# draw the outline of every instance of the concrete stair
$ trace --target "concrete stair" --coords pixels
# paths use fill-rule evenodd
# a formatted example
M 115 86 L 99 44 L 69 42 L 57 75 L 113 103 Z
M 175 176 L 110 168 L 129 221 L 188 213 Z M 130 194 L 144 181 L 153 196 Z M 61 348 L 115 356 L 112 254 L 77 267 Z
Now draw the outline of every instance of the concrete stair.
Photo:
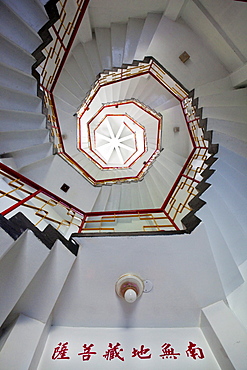
M 1 292 L 3 299 L 1 305 L 1 335 L 0 344 L 1 352 L 0 357 L 2 366 L 9 368 L 17 365 L 15 356 L 10 359 L 11 352 L 21 336 L 24 339 L 19 344 L 18 348 L 23 350 L 25 354 L 21 366 L 35 369 L 39 360 L 51 324 L 52 312 L 54 306 L 62 289 L 75 260 L 76 257 L 59 239 L 49 248 L 38 239 L 31 230 L 27 230 L 18 237 L 13 238 L 14 224 L 8 223 L 7 232 L 0 228 L 1 236 L 1 257 L 0 261 L 1 269 Z M 49 245 L 49 231 L 43 236 Z M 7 223 L 1 219 L 1 225 L 6 227 Z M 25 332 L 22 331 L 25 326 Z
M 176 62 L 172 72 L 183 81 L 196 86 L 194 97 L 199 98 L 196 103 L 198 108 L 203 107 L 203 117 L 207 118 L 207 129 L 214 130 L 213 143 L 220 144 L 217 162 L 212 166 L 216 172 L 209 182 L 213 184 L 201 198 L 207 203 L 197 214 L 202 220 L 227 302 L 220 301 L 202 309 L 201 327 L 222 369 L 243 369 L 240 359 L 245 363 L 246 350 L 241 348 L 234 352 L 228 338 L 237 342 L 245 343 L 247 326 L 246 313 L 247 274 L 246 229 L 247 184 L 246 115 L 246 89 L 234 90 L 227 76 L 207 83 L 198 77 L 200 70 L 196 71 L 197 75 L 193 81 L 190 74 L 183 75 L 185 66 L 181 66 L 182 73 L 175 74 L 178 69 Z M 4 299 L 1 308 L 1 318 L 0 361 L 4 369 L 36 369 L 53 319 L 53 309 L 70 275 L 76 276 L 79 269 L 74 266 L 75 256 L 59 239 L 49 247 L 29 229 L 14 238 L 16 231 L 14 227 L 7 233 L 4 228 L 0 229 L 0 255 L 1 295 Z M 0 38 L 1 132 L 1 161 L 42 184 L 42 181 L 51 181 L 57 168 L 63 173 L 62 163 L 54 160 L 45 116 L 42 112 L 42 103 L 36 92 L 36 82 L 31 74 L 31 68 L 35 60 L 32 54 L 42 41 L 37 32 L 48 19 L 38 1 L 24 1 L 4 0 L 0 6 Z M 128 24 L 112 23 L 111 28 L 97 28 L 91 41 L 77 43 L 68 59 L 54 92 L 59 119 L 71 128 L 73 116 L 98 74 L 105 69 L 120 68 L 123 63 L 132 63 L 133 59 L 140 60 L 149 53 L 159 59 L 168 69 L 173 68 L 165 50 L 157 50 L 158 38 L 168 30 L 172 23 L 160 14 L 149 13 L 145 19 L 130 18 Z M 179 152 L 174 150 L 164 132 L 164 140 L 167 144 L 143 180 L 137 183 L 115 184 L 87 191 L 90 185 L 83 179 L 76 181 L 81 192 L 94 199 L 87 210 L 96 212 L 105 211 L 146 209 L 158 207 L 171 187 L 186 158 L 186 148 L 178 141 Z M 176 125 L 179 108 L 173 101 L 166 101 L 162 98 L 150 98 L 145 90 L 146 78 L 135 79 L 133 85 L 127 82 L 104 91 L 104 102 L 134 97 L 143 98 L 146 104 L 162 113 L 163 117 Z M 136 220 L 123 221 L 119 220 L 113 224 L 117 231 L 136 230 L 139 224 Z M 91 165 L 87 159 L 81 159 L 75 151 L 75 158 L 86 168 Z M 10 190 L 5 180 L 1 178 L 2 192 Z M 69 169 L 65 178 L 74 180 L 72 173 Z M 226 322 L 231 334 L 225 332 Z M 101 171 L 95 167 L 95 176 Z M 9 206 L 2 201 L 3 209 Z M 51 178 L 44 177 L 51 172 Z M 185 129 L 180 126 L 180 133 Z

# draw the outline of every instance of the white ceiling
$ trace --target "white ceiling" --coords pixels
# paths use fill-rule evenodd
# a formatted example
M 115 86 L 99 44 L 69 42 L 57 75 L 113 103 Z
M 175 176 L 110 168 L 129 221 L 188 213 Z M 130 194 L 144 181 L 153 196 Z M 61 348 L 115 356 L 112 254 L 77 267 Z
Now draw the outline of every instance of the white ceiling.
M 190 28 L 209 46 L 211 50 L 219 59 L 230 73 L 245 65 L 247 60 L 247 3 L 231 0 L 133 0 L 127 0 L 123 1 L 119 0 L 90 0 L 89 13 L 92 28 L 99 27 L 110 27 L 112 22 L 118 22 L 127 23 L 129 18 L 145 18 L 148 12 L 154 13 L 159 12 L 163 13 L 170 19 L 175 20 L 181 17 Z
M 123 0 L 125 1 L 119 0 L 91 0 L 89 6 L 89 11 L 92 28 L 99 27 L 109 27 L 112 22 L 122 22 L 127 23 L 129 17 L 136 18 L 145 18 L 148 12 L 163 12 L 167 6 L 168 0 Z
M 201 308 L 214 302 L 225 298 L 217 270 L 205 230 L 204 225 L 200 225 L 191 235 L 163 236 L 103 237 L 87 237 L 75 238 L 81 245 L 76 262 L 59 298 L 54 310 L 53 325 L 96 327 L 183 327 L 198 326 Z M 145 279 L 152 280 L 153 288 L 150 293 L 144 293 L 134 304 L 129 304 L 117 296 L 115 292 L 115 283 L 122 274 L 131 272 Z

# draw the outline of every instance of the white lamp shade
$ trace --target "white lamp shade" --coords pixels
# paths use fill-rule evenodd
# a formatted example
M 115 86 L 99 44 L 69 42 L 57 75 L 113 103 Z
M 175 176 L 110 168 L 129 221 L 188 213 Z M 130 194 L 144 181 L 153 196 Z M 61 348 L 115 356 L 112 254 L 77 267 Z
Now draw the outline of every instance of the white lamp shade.
M 124 295 L 124 298 L 126 302 L 131 303 L 135 302 L 136 298 L 137 300 L 137 295 L 135 291 L 136 290 L 131 289 L 127 289 Z

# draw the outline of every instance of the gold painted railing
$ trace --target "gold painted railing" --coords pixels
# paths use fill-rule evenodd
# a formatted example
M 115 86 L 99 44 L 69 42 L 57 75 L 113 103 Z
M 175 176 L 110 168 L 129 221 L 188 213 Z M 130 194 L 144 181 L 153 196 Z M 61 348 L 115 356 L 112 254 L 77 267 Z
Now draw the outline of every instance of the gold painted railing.
M 72 45 L 90 0 L 76 0 L 76 2 L 67 0 L 61 0 L 56 4 L 59 15 L 59 19 L 49 30 L 50 33 L 53 39 L 43 51 L 42 49 L 45 59 L 37 68 L 37 70 L 40 75 L 40 86 L 45 95 L 44 102 L 48 112 L 48 121 L 50 125 L 51 134 L 54 145 L 58 153 L 63 151 L 63 142 L 60 130 L 53 96 L 53 92 Z
M 42 230 L 49 224 L 53 226 L 63 234 L 68 234 L 69 235 L 73 232 L 78 232 L 84 219 L 84 213 L 45 189 L 40 187 L 36 184 L 25 178 L 21 175 L 1 163 L 0 164 L 0 181 L 1 185 L 0 190 L 0 213 L 8 218 L 10 218 L 18 212 L 22 212 L 35 226 Z
M 176 230 L 174 226 L 167 216 L 162 212 L 158 213 L 149 213 L 125 214 L 127 215 L 119 214 L 114 214 L 106 216 L 91 217 L 87 217 L 83 226 L 81 232 L 126 232 L 126 221 L 131 226 L 127 231 L 138 232 L 143 231 L 147 232 L 151 232 L 169 230 Z
M 122 80 L 149 73 L 156 79 L 180 101 L 193 143 L 193 150 L 167 197 L 159 209 L 109 212 L 105 211 L 86 213 L 82 211 L 41 187 L 20 175 L 3 164 L 0 164 L 1 184 L 0 196 L 1 200 L 1 214 L 9 218 L 17 212 L 22 212 L 38 227 L 42 229 L 49 223 L 67 236 L 74 232 L 109 232 L 126 231 L 126 222 L 131 224 L 128 231 L 172 231 L 177 232 L 183 230 L 184 226 L 180 220 L 191 211 L 190 202 L 198 193 L 197 186 L 202 181 L 202 173 L 207 167 L 206 160 L 211 156 L 208 152 L 208 143 L 204 138 L 204 134 L 192 103 L 186 91 L 153 59 L 149 57 L 148 61 L 142 62 L 136 65 L 108 74 L 103 74 L 95 83 L 92 89 L 83 102 L 83 109 L 89 105 L 93 97 L 101 87 Z M 54 89 L 79 27 L 90 0 L 77 0 L 73 7 L 70 1 L 62 0 L 57 3 L 60 16 L 59 20 L 50 30 L 54 40 L 43 51 L 46 58 L 37 69 L 41 76 L 40 85 L 45 94 L 45 102 L 48 109 L 48 119 L 56 150 L 62 156 L 72 165 L 76 166 L 72 159 L 64 151 L 62 135 L 59 125 L 53 94 Z
M 211 155 L 208 151 L 208 141 L 205 140 L 203 130 L 200 126 L 200 118 L 196 116 L 195 109 L 192 104 L 192 99 L 187 97 L 180 103 L 189 129 L 193 145 L 193 149 L 174 184 L 159 210 L 153 210 L 144 214 L 145 210 L 140 214 L 136 212 L 137 214 L 129 212 L 128 214 L 110 214 L 106 212 L 99 214 L 92 213 L 87 215 L 81 231 L 84 232 L 97 232 L 121 231 L 121 225 L 119 218 L 123 224 L 124 218 L 126 222 L 135 221 L 138 217 L 140 221 L 145 219 L 149 221 L 149 225 L 144 225 L 140 222 L 139 226 L 139 230 L 146 231 L 175 231 L 184 230 L 184 226 L 182 220 L 192 209 L 189 202 L 198 194 L 197 186 L 203 179 L 202 174 L 208 167 L 206 161 Z M 133 229 L 138 227 L 136 221 Z

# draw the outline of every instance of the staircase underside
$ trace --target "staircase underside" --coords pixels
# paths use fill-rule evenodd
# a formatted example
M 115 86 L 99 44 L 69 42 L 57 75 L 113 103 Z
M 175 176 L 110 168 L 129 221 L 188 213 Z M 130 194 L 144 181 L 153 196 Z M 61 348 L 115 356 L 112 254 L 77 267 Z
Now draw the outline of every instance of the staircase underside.
M 0 41 L 1 129 L 1 199 L 0 288 L 2 300 L 0 313 L 1 327 L 1 362 L 5 368 L 44 369 L 61 366 L 51 358 L 53 350 L 61 342 L 71 344 L 80 335 L 79 349 L 74 345 L 75 360 L 68 363 L 71 369 L 81 368 L 83 359 L 78 356 L 84 342 L 102 346 L 97 367 L 109 365 L 102 355 L 107 344 L 120 341 L 128 354 L 132 349 L 127 346 L 155 343 L 158 335 L 176 346 L 185 338 L 186 342 L 178 349 L 187 361 L 158 358 L 161 362 L 152 368 L 163 368 L 166 363 L 184 368 L 231 369 L 244 370 L 246 366 L 247 320 L 247 301 L 246 197 L 247 171 L 246 90 L 243 77 L 247 55 L 243 41 L 244 16 L 247 8 L 238 2 L 225 2 L 224 14 L 235 20 L 235 31 L 227 29 L 220 0 L 211 4 L 195 0 L 187 2 L 153 0 L 138 7 L 136 2 L 125 3 L 117 0 L 112 4 L 112 12 L 100 1 L 92 0 L 86 13 L 87 3 L 70 1 L 65 12 L 61 1 L 57 3 L 59 12 L 72 15 L 79 3 L 81 15 L 85 15 L 67 59 L 56 76 L 45 62 L 40 66 L 42 91 L 36 92 L 36 81 L 32 74 L 32 65 L 42 58 L 40 43 L 47 44 L 44 53 L 49 53 L 60 30 L 61 61 L 67 46 L 69 22 L 59 29 L 60 22 L 50 28 L 54 41 L 48 45 L 50 37 L 44 24 L 52 25 L 39 1 L 4 0 L 1 4 Z M 77 150 L 75 115 L 84 104 L 87 127 L 102 103 L 116 103 L 135 98 L 148 108 L 162 115 L 163 126 L 159 142 L 142 113 L 133 110 L 133 123 L 145 128 L 148 137 L 143 145 L 159 151 L 141 180 L 95 186 L 65 161 L 65 152 L 70 151 L 70 157 L 98 176 L 103 171 Z M 117 148 L 131 127 L 118 122 L 116 131 L 110 118 L 108 123 L 102 118 L 95 125 L 88 148 L 114 166 L 111 171 L 120 171 L 123 178 L 125 169 L 116 167 L 128 154 L 116 149 L 113 155 L 101 150 L 100 129 L 106 125 L 112 147 Z M 117 75 L 131 74 L 137 66 L 144 69 L 147 55 L 159 60 L 156 78 L 171 78 L 169 72 L 179 80 L 171 97 L 156 79 L 143 75 L 113 83 L 101 88 L 102 95 L 95 104 L 95 113 L 89 114 L 95 102 L 91 101 L 90 94 L 98 77 L 108 81 Z M 115 282 L 121 275 L 130 272 L 152 282 L 154 288 L 131 306 L 115 294 Z M 187 358 L 185 350 L 190 340 L 205 350 L 205 361 Z M 182 174 L 183 181 L 175 183 L 184 165 L 195 152 L 197 156 L 188 172 Z M 173 227 L 176 214 L 182 212 L 176 236 L 170 229 L 165 236 L 168 220 Z M 180 196 L 173 198 L 174 182 L 189 199 L 185 207 Z M 56 19 L 58 13 L 53 3 L 49 3 L 50 18 Z M 183 64 L 178 56 L 186 50 L 191 57 Z M 127 141 L 129 149 L 135 150 L 135 139 Z M 134 364 L 126 360 L 127 368 Z M 170 71 L 162 70 L 161 64 Z M 179 91 L 180 99 L 174 97 Z M 188 182 L 192 178 L 196 185 Z M 18 210 L 26 215 L 16 214 Z

